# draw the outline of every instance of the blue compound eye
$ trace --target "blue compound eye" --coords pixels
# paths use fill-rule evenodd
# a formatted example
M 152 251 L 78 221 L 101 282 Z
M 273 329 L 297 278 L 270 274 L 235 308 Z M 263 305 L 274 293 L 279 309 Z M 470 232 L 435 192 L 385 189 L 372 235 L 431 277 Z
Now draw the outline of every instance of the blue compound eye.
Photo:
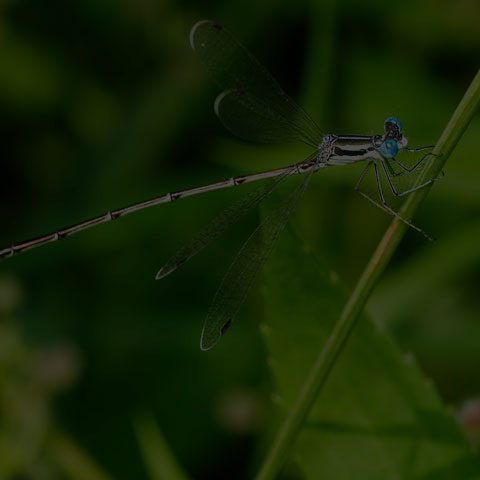
M 388 123 L 392 123 L 396 125 L 401 132 L 402 128 L 402 124 L 400 120 L 398 118 L 394 117 L 390 117 L 386 119 L 384 123 L 384 129 L 387 130 L 387 125 Z
M 398 150 L 398 146 L 396 142 L 394 140 L 388 139 L 383 142 L 379 149 L 382 156 L 386 158 L 390 158 L 395 156 L 397 154 Z

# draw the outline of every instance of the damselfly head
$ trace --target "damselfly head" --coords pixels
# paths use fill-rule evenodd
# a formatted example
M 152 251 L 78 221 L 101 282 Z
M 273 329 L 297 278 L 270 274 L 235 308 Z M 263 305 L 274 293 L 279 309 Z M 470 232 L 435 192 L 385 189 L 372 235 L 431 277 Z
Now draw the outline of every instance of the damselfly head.
M 390 117 L 385 120 L 384 124 L 384 128 L 386 133 L 384 137 L 384 141 L 388 140 L 392 140 L 397 143 L 397 147 L 401 149 L 405 147 L 408 142 L 403 136 L 401 132 L 402 128 L 402 123 L 398 118 L 394 117 Z
M 399 133 L 402 129 L 402 124 L 400 120 L 398 118 L 394 117 L 389 117 L 385 120 L 384 124 L 384 128 L 387 133 L 388 133 L 393 129 L 398 129 Z

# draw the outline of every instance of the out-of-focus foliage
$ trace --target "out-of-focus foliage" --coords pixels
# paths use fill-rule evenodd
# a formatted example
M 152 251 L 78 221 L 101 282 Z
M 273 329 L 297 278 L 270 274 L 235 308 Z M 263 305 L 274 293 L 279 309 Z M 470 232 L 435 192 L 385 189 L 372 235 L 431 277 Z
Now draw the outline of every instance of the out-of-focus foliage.
M 228 136 L 214 116 L 212 106 L 217 91 L 188 45 L 189 28 L 199 19 L 212 17 L 228 26 L 307 110 L 326 132 L 369 134 L 381 132 L 385 117 L 399 116 L 412 147 L 434 144 L 478 67 L 480 55 L 479 4 L 473 0 L 384 2 L 324 1 L 141 2 L 137 1 L 31 2 L 12 0 L 2 3 L 0 21 L 1 245 L 39 235 L 129 203 L 186 187 L 296 162 L 310 153 L 304 146 L 269 147 L 245 144 Z M 210 302 L 227 266 L 258 220 L 255 213 L 166 280 L 153 281 L 164 260 L 223 207 L 243 193 L 235 188 L 159 206 L 0 263 L 0 405 L 0 478 L 74 478 L 74 472 L 89 471 L 88 477 L 153 478 L 132 422 L 143 412 L 151 412 L 182 467 L 194 478 L 243 478 L 256 461 L 257 442 L 267 425 L 271 407 L 265 350 L 256 326 L 264 320 L 262 289 L 252 291 L 226 338 L 208 354 L 198 350 L 199 333 Z M 477 116 L 448 162 L 445 177 L 435 185 L 415 222 L 439 240 L 433 245 L 415 232 L 409 232 L 368 307 L 374 319 L 406 351 L 412 351 L 446 403 L 455 408 L 479 396 L 480 328 L 479 284 L 480 120 Z M 390 219 L 352 191 L 362 166 L 322 170 L 315 175 L 294 217 L 295 228 L 348 291 L 353 285 Z M 292 278 L 303 273 L 290 266 Z

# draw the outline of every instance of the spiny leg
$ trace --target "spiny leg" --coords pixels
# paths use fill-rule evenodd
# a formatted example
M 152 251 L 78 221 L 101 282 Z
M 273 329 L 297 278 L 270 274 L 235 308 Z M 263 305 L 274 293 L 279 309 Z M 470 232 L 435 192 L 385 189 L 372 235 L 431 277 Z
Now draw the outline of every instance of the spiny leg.
M 404 148 L 404 150 L 414 153 L 414 152 L 423 151 L 428 149 L 432 149 L 434 148 L 433 144 L 432 146 L 428 146 L 416 148 Z
M 369 161 L 367 165 L 362 172 L 355 186 L 355 191 L 362 193 L 359 189 L 361 183 L 366 174 L 372 165 L 373 161 Z
M 438 156 L 438 155 L 431 152 L 429 152 L 420 159 L 413 167 L 409 168 L 405 166 L 405 165 L 395 158 L 391 159 L 398 165 L 406 172 L 412 173 L 413 172 L 430 156 Z M 421 147 L 423 148 L 413 149 L 403 149 L 411 153 L 428 149 L 433 147 Z
M 378 190 L 384 207 L 390 214 L 396 217 L 403 222 L 423 235 L 430 241 L 433 241 L 433 238 L 428 235 L 425 231 L 418 227 L 401 216 L 394 210 L 386 204 L 381 185 L 377 163 L 378 162 L 374 162 L 374 167 L 377 185 Z M 392 184 L 384 165 L 383 164 L 383 160 L 381 160 L 384 169 L 391 188 L 392 188 Z M 426 185 L 424 185 L 417 187 L 419 188 Z
M 399 172 L 395 172 L 389 161 L 389 159 L 385 158 L 385 163 L 390 173 L 393 177 L 397 177 L 402 175 L 405 173 L 407 173 L 407 171 L 403 169 L 403 170 Z M 393 160 L 395 160 L 394 157 Z
M 368 195 L 361 190 L 360 191 L 360 186 L 362 181 L 374 162 L 372 160 L 371 163 L 370 161 L 362 172 L 355 186 L 355 191 L 357 192 L 363 197 L 372 203 L 377 207 L 385 212 L 389 214 L 391 214 L 391 212 L 381 204 L 376 201 Z
M 441 176 L 433 178 L 422 184 L 411 188 L 401 192 L 398 192 L 393 184 L 390 176 L 385 165 L 383 157 L 380 161 L 382 165 L 384 171 L 392 193 L 396 196 L 402 196 L 424 187 L 443 177 L 443 173 Z M 375 169 L 377 173 L 377 164 L 375 161 Z
M 387 205 L 385 200 L 381 186 L 378 170 L 377 164 L 374 160 L 367 165 L 367 166 L 362 173 L 354 189 L 361 195 L 382 210 L 397 218 L 401 221 L 407 225 L 420 233 L 428 239 L 428 240 L 433 241 L 433 239 L 424 231 L 415 225 L 405 219 Z M 375 175 L 378 189 L 382 204 L 379 203 L 364 192 L 360 190 L 360 185 L 366 174 L 370 168 L 372 164 L 374 165 Z

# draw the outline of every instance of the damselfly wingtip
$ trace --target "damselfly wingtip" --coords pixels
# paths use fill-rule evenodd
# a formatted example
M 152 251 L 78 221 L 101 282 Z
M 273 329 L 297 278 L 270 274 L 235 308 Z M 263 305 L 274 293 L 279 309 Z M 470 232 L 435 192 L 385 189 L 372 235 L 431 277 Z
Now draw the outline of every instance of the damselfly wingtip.
M 219 342 L 221 338 L 221 337 L 220 333 L 217 337 L 212 337 L 211 334 L 209 335 L 206 334 L 205 328 L 204 328 L 201 335 L 200 342 L 200 348 L 202 351 L 206 351 L 210 350 Z
M 159 270 L 155 276 L 155 280 L 159 280 L 164 278 L 170 274 L 171 272 L 171 270 L 165 271 L 163 268 Z
M 184 256 L 177 260 L 178 256 L 175 256 L 174 259 L 169 260 L 158 272 L 156 275 L 155 279 L 158 280 L 163 278 L 169 275 L 184 263 L 192 257 L 190 256 Z
M 219 342 L 231 325 L 233 321 L 232 317 L 228 318 L 228 319 L 220 330 L 216 328 L 212 328 L 210 321 L 212 317 L 208 316 L 202 331 L 200 342 L 200 347 L 202 351 L 207 351 L 211 349 Z
M 217 22 L 212 20 L 205 19 L 197 22 L 191 29 L 189 39 L 191 47 L 194 52 L 196 52 L 195 44 L 195 40 L 194 40 L 196 32 L 197 32 L 198 28 L 206 24 L 208 24 L 218 30 L 222 30 L 222 25 Z
M 164 278 L 166 277 L 175 271 L 177 267 L 177 265 L 171 266 L 165 265 L 165 266 L 161 268 L 158 272 L 155 277 L 155 280 L 159 280 Z
M 223 91 L 216 98 L 214 102 L 214 111 L 217 117 L 221 119 L 220 109 L 220 105 L 225 96 L 226 96 L 239 90 L 239 89 L 234 88 Z

